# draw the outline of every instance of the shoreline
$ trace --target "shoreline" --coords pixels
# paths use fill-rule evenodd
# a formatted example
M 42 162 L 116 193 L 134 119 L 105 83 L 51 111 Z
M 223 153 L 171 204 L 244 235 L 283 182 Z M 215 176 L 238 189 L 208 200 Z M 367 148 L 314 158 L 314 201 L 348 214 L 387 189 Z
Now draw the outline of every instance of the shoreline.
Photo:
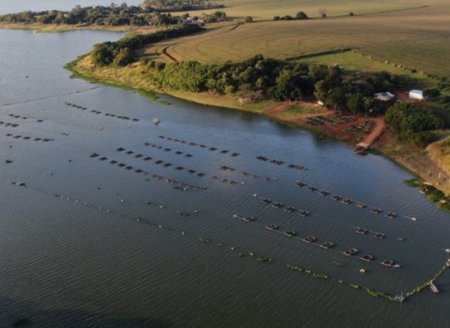
M 52 33 L 65 32 L 85 30 L 95 31 L 116 32 L 124 32 L 143 31 L 155 29 L 150 27 L 144 28 L 139 26 L 131 25 L 122 25 L 118 26 L 106 25 L 91 25 L 52 24 L 32 23 L 28 24 L 20 23 L 0 23 L 0 29 L 7 30 L 7 29 L 16 30 L 27 30 L 39 33 Z
M 182 100 L 197 104 L 254 113 L 265 117 L 275 122 L 294 128 L 300 128 L 314 134 L 343 142 L 352 145 L 356 145 L 355 141 L 323 128 L 309 125 L 305 120 L 306 115 L 295 120 L 291 119 L 285 119 L 275 114 L 267 113 L 271 108 L 282 103 L 271 101 L 263 101 L 242 106 L 237 99 L 229 96 L 215 95 L 207 93 L 195 93 L 172 90 L 161 90 L 138 76 L 143 73 L 138 64 L 131 65 L 123 68 L 92 69 L 87 62 L 89 53 L 67 64 L 65 68 L 71 72 L 74 77 L 83 79 L 92 82 L 134 91 L 160 103 L 167 104 L 159 100 L 158 95 L 167 95 Z M 432 186 L 445 194 L 450 194 L 450 177 L 430 158 L 426 155 L 426 151 L 414 146 L 403 144 L 394 139 L 387 129 L 380 138 L 374 144 L 376 152 L 389 159 L 409 172 L 420 181 L 415 187 L 421 189 Z M 447 197 L 442 197 L 438 199 L 427 198 L 443 209 L 441 205 L 447 203 Z

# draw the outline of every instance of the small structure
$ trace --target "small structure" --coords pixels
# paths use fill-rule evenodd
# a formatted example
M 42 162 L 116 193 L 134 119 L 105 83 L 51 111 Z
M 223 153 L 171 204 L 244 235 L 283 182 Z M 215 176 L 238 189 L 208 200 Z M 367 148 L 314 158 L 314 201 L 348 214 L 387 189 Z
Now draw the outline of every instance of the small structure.
M 370 149 L 370 144 L 364 143 L 365 142 L 361 142 L 357 144 L 354 150 L 357 154 L 362 155 L 367 155 L 367 154 Z
M 414 89 L 415 90 L 410 90 L 408 94 L 410 99 L 418 100 L 422 101 L 425 100 L 424 94 L 422 90 Z
M 374 96 L 375 100 L 381 101 L 383 102 L 387 102 L 393 100 L 395 97 L 395 95 L 389 92 L 378 92 L 380 93 L 375 93 Z
M 375 93 L 374 96 L 375 103 L 373 109 L 369 112 L 376 114 L 383 112 L 396 101 L 396 99 L 395 95 L 389 92 L 378 92 L 380 93 Z

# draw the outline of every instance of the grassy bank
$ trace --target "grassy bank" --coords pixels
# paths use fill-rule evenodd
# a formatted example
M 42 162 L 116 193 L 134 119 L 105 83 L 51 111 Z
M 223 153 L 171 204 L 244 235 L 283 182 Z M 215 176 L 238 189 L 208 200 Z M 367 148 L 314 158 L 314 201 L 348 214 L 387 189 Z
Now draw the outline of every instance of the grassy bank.
M 271 101 L 262 101 L 257 103 L 241 105 L 237 98 L 201 92 L 203 93 L 198 93 L 173 90 L 168 90 L 160 89 L 153 85 L 146 77 L 146 67 L 140 62 L 124 67 L 107 67 L 99 68 L 94 66 L 88 54 L 68 64 L 64 67 L 71 71 L 74 77 L 87 80 L 93 83 L 99 83 L 121 88 L 135 91 L 153 100 L 159 100 L 158 94 L 166 94 L 181 99 L 200 104 L 205 105 L 258 113 L 262 112 L 275 103 Z

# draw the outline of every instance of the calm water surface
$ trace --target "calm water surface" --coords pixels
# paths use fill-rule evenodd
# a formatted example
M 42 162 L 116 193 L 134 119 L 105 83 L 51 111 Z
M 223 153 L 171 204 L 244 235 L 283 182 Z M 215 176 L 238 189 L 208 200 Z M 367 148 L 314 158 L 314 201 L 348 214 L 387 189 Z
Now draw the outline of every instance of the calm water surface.
M 0 326 L 7 327 L 19 318 L 28 318 L 34 327 L 404 327 L 450 327 L 450 273 L 446 273 L 439 282 L 442 293 L 434 296 L 429 289 L 401 304 L 374 298 L 359 290 L 288 270 L 286 264 L 295 264 L 351 282 L 393 294 L 407 291 L 429 279 L 443 266 L 446 256 L 443 250 L 449 246 L 450 216 L 439 211 L 415 190 L 403 184 L 412 175 L 381 156 L 358 157 L 346 145 L 280 126 L 260 117 L 192 104 L 163 96 L 170 105 L 159 104 L 130 92 L 73 79 L 61 66 L 90 48 L 95 43 L 118 38 L 120 34 L 84 31 L 53 34 L 35 34 L 23 31 L 0 31 L 0 132 Z M 384 209 L 384 214 L 374 215 L 367 209 L 360 209 L 296 186 L 297 179 L 316 187 Z M 307 218 L 262 203 L 260 196 L 311 212 Z M 339 253 L 349 247 L 357 247 L 364 254 L 373 254 L 376 260 L 370 264 Z M 331 241 L 337 245 L 328 251 L 300 241 L 306 235 L 315 235 L 320 243 Z M 378 262 L 391 257 L 403 266 L 399 269 L 382 267 Z M 233 218 L 233 214 L 256 217 L 252 224 Z M 257 156 L 284 161 L 282 165 L 256 160 Z M 289 229 L 298 231 L 298 238 L 288 238 L 281 233 Z M 271 223 L 281 226 L 277 233 L 263 227 Z M 367 235 L 355 234 L 357 226 L 371 230 Z M 395 211 L 400 215 L 395 219 L 386 218 L 387 211 Z M 270 263 L 258 263 L 256 256 L 272 258 Z M 305 166 L 307 170 L 290 169 L 289 164 Z M 385 233 L 384 240 L 374 238 L 374 232 Z M 151 121 L 156 117 L 162 121 L 157 127 Z M 357 273 L 360 268 L 366 268 L 367 274 Z

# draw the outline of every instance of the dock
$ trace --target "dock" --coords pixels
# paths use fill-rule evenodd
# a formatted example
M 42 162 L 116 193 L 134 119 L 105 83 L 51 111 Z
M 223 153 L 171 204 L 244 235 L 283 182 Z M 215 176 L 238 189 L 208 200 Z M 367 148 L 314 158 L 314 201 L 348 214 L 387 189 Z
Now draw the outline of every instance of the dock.
M 375 123 L 375 127 L 372 132 L 365 137 L 362 141 L 355 146 L 355 151 L 359 154 L 366 154 L 374 143 L 381 136 L 385 130 L 385 125 L 384 118 L 380 117 L 375 117 L 377 118 L 370 119 Z

